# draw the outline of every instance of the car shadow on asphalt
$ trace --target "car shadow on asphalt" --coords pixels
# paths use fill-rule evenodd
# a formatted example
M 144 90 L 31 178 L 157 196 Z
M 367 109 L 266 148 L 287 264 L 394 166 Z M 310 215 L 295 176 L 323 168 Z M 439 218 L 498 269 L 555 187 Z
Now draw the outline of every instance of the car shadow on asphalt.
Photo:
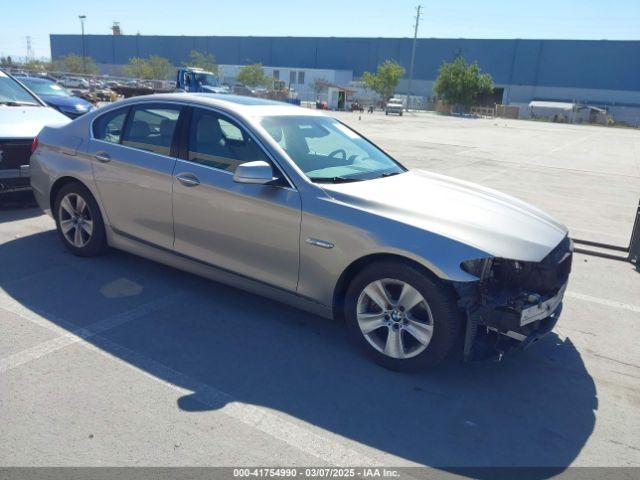
M 42 215 L 42 211 L 38 207 L 35 199 L 31 191 L 17 191 L 19 192 L 0 193 L 0 211 L 2 214 L 0 217 L 0 224 L 11 221 L 14 221 Z
M 164 381 L 178 383 L 194 392 L 177 398 L 175 408 L 192 413 L 224 407 L 224 401 L 213 405 L 207 393 L 198 390 L 198 385 L 210 386 L 237 402 L 267 407 L 369 447 L 420 464 L 468 475 L 462 467 L 518 466 L 531 467 L 557 467 L 556 474 L 574 461 L 593 431 L 598 404 L 595 385 L 572 341 L 552 334 L 529 350 L 506 358 L 500 363 L 489 362 L 462 364 L 452 359 L 431 374 L 397 374 L 376 366 L 347 343 L 342 323 L 327 320 L 245 292 L 114 250 L 100 258 L 80 259 L 67 253 L 52 230 L 9 241 L 0 248 L 0 265 L 5 265 L 0 285 L 9 295 L 29 309 L 67 329 L 84 327 L 164 298 L 165 306 L 86 340 Z M 166 371 L 179 372 L 179 376 L 166 377 Z M 170 298 L 180 292 L 172 304 Z

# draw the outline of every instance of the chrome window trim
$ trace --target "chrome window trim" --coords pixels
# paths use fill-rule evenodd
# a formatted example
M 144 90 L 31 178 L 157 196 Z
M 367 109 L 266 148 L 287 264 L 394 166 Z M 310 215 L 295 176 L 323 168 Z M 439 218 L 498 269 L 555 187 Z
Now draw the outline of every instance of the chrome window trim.
M 114 106 L 106 111 L 94 116 L 89 123 L 89 140 L 93 140 L 103 142 L 110 145 L 116 145 L 137 151 L 145 151 L 137 148 L 127 146 L 120 143 L 117 144 L 100 139 L 95 138 L 93 134 L 93 126 L 95 121 L 99 118 L 110 113 L 119 108 L 130 108 L 138 105 L 151 104 L 173 104 L 184 107 L 199 108 L 210 110 L 220 115 L 228 117 L 243 128 L 256 143 L 263 152 L 272 162 L 285 179 L 290 186 L 279 186 L 279 188 L 298 191 L 298 188 L 264 144 L 249 127 L 246 122 L 224 109 L 214 106 L 201 104 L 196 102 L 188 101 L 181 101 L 173 99 L 169 100 L 160 100 L 156 99 L 150 100 L 141 99 L 136 101 L 128 102 L 123 105 Z M 233 172 L 228 171 L 200 164 L 199 165 L 218 171 L 233 175 Z M 179 157 L 173 157 L 160 154 L 155 154 L 167 158 L 188 161 Z M 190 162 L 196 164 L 196 162 Z

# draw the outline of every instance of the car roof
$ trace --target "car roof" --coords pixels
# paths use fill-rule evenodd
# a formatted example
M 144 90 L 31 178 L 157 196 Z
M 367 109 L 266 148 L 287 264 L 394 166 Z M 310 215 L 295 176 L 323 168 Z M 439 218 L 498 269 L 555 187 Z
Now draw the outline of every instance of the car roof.
M 117 102 L 118 104 L 123 106 L 128 103 L 174 101 L 189 103 L 196 103 L 205 106 L 215 106 L 241 114 L 248 116 L 295 115 L 309 115 L 322 116 L 323 114 L 314 110 L 300 107 L 283 102 L 253 97 L 225 94 L 191 93 L 180 92 L 174 93 L 157 94 L 134 97 Z

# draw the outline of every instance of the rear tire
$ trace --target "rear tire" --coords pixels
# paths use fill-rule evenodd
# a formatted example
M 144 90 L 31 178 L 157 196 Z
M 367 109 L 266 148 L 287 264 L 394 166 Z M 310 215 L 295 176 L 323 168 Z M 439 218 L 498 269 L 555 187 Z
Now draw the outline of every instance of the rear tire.
M 96 256 L 105 252 L 108 247 L 103 219 L 98 205 L 90 191 L 83 185 L 78 182 L 74 182 L 63 186 L 57 195 L 54 204 L 53 212 L 56 223 L 58 234 L 66 248 L 75 255 L 85 257 Z
M 461 330 L 462 314 L 457 305 L 457 298 L 452 288 L 410 264 L 397 261 L 381 261 L 367 267 L 357 274 L 348 287 L 345 300 L 345 317 L 350 340 L 381 366 L 392 370 L 413 372 L 428 370 L 439 364 L 451 350 Z M 380 306 L 381 302 L 389 304 Z

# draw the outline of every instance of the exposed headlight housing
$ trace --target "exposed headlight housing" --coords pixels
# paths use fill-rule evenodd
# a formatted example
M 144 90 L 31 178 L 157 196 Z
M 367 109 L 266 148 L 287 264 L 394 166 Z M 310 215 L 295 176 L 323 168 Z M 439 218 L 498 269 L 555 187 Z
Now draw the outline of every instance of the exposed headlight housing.
M 491 258 L 483 258 L 481 259 L 475 259 L 463 261 L 460 265 L 463 271 L 480 279 L 484 278 L 489 272 L 491 267 Z

